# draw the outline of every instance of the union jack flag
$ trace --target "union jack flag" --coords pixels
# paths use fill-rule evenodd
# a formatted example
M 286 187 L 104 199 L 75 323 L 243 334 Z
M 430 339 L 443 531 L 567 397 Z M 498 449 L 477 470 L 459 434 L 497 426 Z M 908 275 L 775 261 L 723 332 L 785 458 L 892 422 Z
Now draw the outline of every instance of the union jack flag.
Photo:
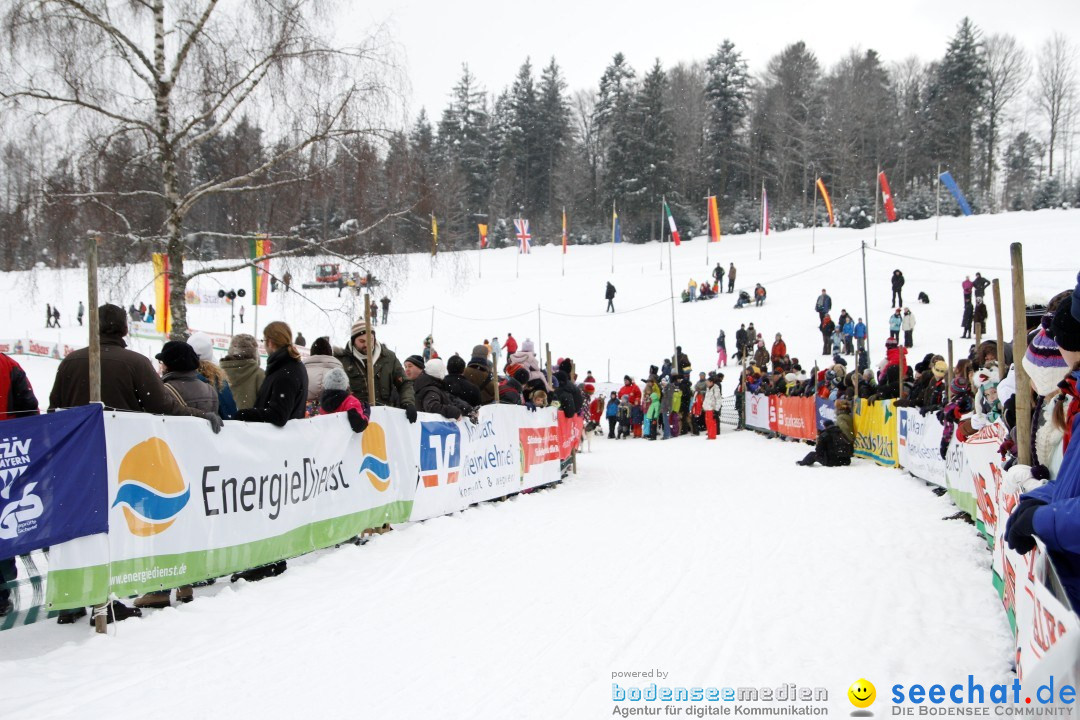
M 530 242 L 531 236 L 529 232 L 529 221 L 526 219 L 516 219 L 514 223 L 517 233 L 517 237 L 519 241 L 519 253 L 528 254 L 530 251 Z

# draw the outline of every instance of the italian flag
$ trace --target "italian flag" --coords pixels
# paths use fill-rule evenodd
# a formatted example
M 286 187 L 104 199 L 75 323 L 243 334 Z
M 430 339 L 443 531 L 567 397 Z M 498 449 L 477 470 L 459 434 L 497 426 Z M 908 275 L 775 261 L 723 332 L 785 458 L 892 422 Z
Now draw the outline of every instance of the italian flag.
M 681 241 L 676 224 L 665 198 L 663 202 L 665 214 L 668 222 L 672 238 L 676 246 L 680 245 Z

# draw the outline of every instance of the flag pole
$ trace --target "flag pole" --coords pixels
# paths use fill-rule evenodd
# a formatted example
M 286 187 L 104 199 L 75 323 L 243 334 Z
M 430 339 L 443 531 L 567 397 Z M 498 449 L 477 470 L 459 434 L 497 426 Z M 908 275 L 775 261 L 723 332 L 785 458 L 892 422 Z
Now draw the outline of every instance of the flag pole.
M 709 200 L 711 196 L 711 188 L 709 188 L 707 193 L 706 204 L 707 231 L 705 245 L 706 250 L 705 257 L 707 269 L 709 266 L 709 247 L 711 240 L 711 226 L 709 222 L 709 217 L 710 207 Z
M 519 279 L 519 270 L 521 250 L 521 239 L 522 238 L 518 237 L 518 252 L 516 256 L 515 271 L 515 277 Z M 520 216 L 518 220 L 521 220 Z M 520 232 L 520 229 L 517 231 Z
M 873 235 L 874 245 L 876 248 L 877 242 L 877 228 L 879 220 L 879 204 L 881 197 L 881 187 L 880 183 L 881 169 L 880 163 L 878 163 L 877 167 L 875 201 L 874 216 L 874 233 Z
M 941 165 L 939 161 L 937 168 L 937 175 L 935 179 L 936 218 L 935 231 L 935 241 L 937 241 L 939 236 L 940 218 L 940 187 Z
M 816 254 L 816 237 L 817 215 L 817 204 L 818 190 L 816 182 L 817 177 L 815 177 L 813 209 L 812 224 L 812 254 Z
M 662 202 L 660 210 L 661 219 L 660 228 L 661 226 L 660 247 L 660 268 L 662 271 L 663 265 L 663 249 L 664 227 L 666 220 L 664 213 L 664 201 L 662 196 Z
M 668 245 L 669 275 L 669 286 L 671 302 L 673 349 L 677 348 L 677 342 L 675 316 L 675 309 L 673 283 L 673 268 L 671 252 L 671 246 L 673 242 L 669 240 Z M 678 366 L 678 353 L 676 349 L 673 358 L 673 365 Z M 661 225 L 661 238 L 663 238 L 663 222 Z M 666 206 L 666 198 L 662 198 L 662 203 Z M 675 371 L 677 374 L 680 370 L 677 366 Z
M 611 220 L 612 226 L 611 234 L 612 232 L 611 255 L 611 273 L 614 274 L 614 260 L 615 238 L 616 209 L 615 201 L 614 199 L 612 205 L 613 210 L 612 221 Z
M 762 245 L 764 229 L 764 226 L 767 220 L 765 213 L 765 187 L 764 180 L 762 180 L 762 191 L 760 201 L 761 207 L 760 216 L 761 220 L 759 230 L 759 262 L 762 258 Z
M 482 278 L 482 236 L 478 225 L 478 278 Z
M 566 221 L 565 206 L 563 206 L 562 211 L 563 215 L 562 254 L 561 272 L 562 276 L 565 276 L 565 265 L 566 243 L 567 239 L 566 232 Z

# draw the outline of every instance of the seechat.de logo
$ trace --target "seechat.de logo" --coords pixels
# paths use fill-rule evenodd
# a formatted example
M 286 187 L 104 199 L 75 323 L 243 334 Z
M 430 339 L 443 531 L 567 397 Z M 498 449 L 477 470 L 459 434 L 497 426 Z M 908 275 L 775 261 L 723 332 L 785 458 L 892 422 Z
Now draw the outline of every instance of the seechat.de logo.
M 167 443 L 159 438 L 151 438 L 132 447 L 120 463 L 117 480 L 119 485 L 113 507 L 120 506 L 131 534 L 143 537 L 153 536 L 169 528 L 190 500 L 190 490 Z
M 455 422 L 423 422 L 421 429 L 420 460 L 420 474 L 425 487 L 435 487 L 452 484 L 457 482 L 461 465 L 461 439 L 460 430 Z
M 377 491 L 384 492 L 389 488 L 391 479 L 386 442 L 385 430 L 378 423 L 370 422 L 361 437 L 361 445 L 363 458 L 360 469 L 360 475 L 368 480 Z

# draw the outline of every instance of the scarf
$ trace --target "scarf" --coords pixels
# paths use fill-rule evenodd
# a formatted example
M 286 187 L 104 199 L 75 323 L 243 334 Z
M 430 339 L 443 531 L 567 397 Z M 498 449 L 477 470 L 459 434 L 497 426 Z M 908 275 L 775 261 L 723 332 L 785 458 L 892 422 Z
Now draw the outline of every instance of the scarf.
M 336 412 L 343 403 L 350 393 L 349 390 L 324 390 L 320 399 L 320 407 L 324 415 Z

